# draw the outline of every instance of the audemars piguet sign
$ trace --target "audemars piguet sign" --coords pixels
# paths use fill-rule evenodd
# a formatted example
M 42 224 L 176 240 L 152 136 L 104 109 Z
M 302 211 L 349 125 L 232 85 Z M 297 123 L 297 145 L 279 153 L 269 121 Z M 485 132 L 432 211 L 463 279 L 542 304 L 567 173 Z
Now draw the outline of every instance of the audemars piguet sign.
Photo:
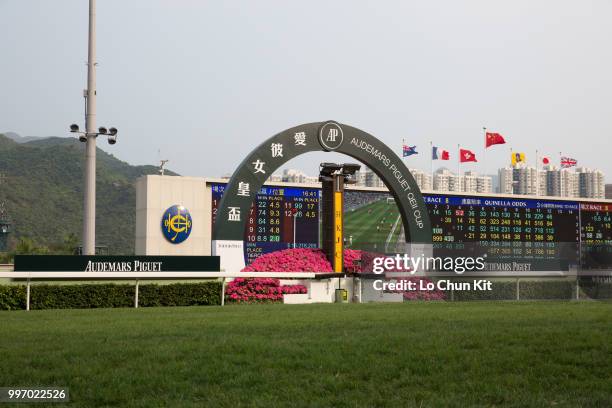
M 375 137 L 359 129 L 332 121 L 305 124 L 288 129 L 268 139 L 249 154 L 237 168 L 229 182 L 219 206 L 215 224 L 212 248 L 213 254 L 222 256 L 222 270 L 239 270 L 244 266 L 243 257 L 243 235 L 248 213 L 256 193 L 271 174 L 288 161 L 302 154 L 314 151 L 319 151 L 343 153 L 356 159 L 370 167 L 383 181 L 396 200 L 403 222 L 407 242 L 414 244 L 431 245 L 432 233 L 427 209 L 417 184 L 402 160 L 387 146 Z
M 136 273 L 143 272 L 201 272 L 219 271 L 220 265 L 219 257 L 215 256 L 96 256 L 30 255 L 15 255 L 15 271 L 30 272 L 42 271 L 93 272 L 132 272 Z

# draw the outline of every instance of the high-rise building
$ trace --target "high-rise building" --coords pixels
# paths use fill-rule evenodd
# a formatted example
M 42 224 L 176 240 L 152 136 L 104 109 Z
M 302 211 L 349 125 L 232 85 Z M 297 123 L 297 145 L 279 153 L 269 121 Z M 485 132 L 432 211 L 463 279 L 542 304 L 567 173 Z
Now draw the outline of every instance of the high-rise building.
M 458 175 L 453 173 L 447 169 L 443 168 L 437 170 L 434 175 L 433 182 L 433 189 L 437 191 L 458 192 L 462 192 L 464 188 L 463 176 Z
M 502 168 L 498 170 L 499 178 L 499 192 L 503 194 L 534 195 L 538 194 L 540 181 L 537 169 L 527 166 L 522 163 L 519 163 L 513 167 Z
M 458 175 L 445 168 L 443 168 L 436 171 L 433 178 L 433 190 L 451 192 L 465 192 L 488 193 L 492 193 L 492 177 L 479 175 L 476 172 L 470 171 L 465 172 L 464 175 Z
M 599 170 L 581 167 L 576 169 L 576 172 L 578 180 L 579 197 L 592 198 L 605 198 L 604 173 Z
M 366 180 L 365 173 L 363 165 L 360 170 L 358 170 L 355 174 L 356 186 L 360 186 L 361 187 L 366 186 Z
M 608 199 L 612 199 L 612 184 L 605 184 L 605 198 Z
M 492 193 L 493 191 L 493 181 L 491 176 L 487 176 L 485 175 L 483 176 L 478 176 L 477 179 L 477 187 L 476 192 L 481 193 Z
M 513 194 L 513 170 L 510 166 L 505 168 L 500 168 L 498 171 L 499 181 L 499 185 L 498 192 L 501 194 Z
M 568 168 L 559 169 L 553 165 L 547 165 L 542 168 L 541 185 L 541 195 L 565 197 L 579 197 L 578 186 L 578 178 L 577 173 Z
M 362 167 L 364 170 L 365 186 L 370 187 L 385 187 L 385 186 L 383 182 L 377 174 L 369 168 L 364 166 L 365 167 Z
M 416 182 L 420 190 L 432 190 L 432 178 L 431 174 L 430 174 L 418 169 L 409 169 L 409 170 Z
M 463 192 L 492 193 L 492 178 L 489 176 L 485 176 L 479 175 L 473 171 L 466 171 L 463 176 Z
M 309 183 L 318 183 L 318 177 L 309 176 L 299 170 L 293 169 L 285 169 L 282 174 L 281 178 L 283 182 L 296 183 L 302 183 L 300 184 Z
M 446 169 L 439 169 L 434 173 L 433 182 L 433 189 L 437 191 L 449 191 L 449 179 L 451 172 Z

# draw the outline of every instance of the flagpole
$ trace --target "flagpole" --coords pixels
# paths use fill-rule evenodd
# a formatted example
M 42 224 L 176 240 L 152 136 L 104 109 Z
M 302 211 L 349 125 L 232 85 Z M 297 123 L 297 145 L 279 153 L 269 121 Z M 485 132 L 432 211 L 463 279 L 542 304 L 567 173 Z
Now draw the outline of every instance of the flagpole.
M 457 161 L 458 159 L 457 166 L 457 176 L 461 175 L 460 174 L 460 162 L 461 158 L 460 151 L 460 144 L 458 144 Z
M 539 194 L 539 168 L 538 155 L 538 151 L 536 148 L 535 153 L 535 158 L 536 182 L 536 186 L 535 190 L 536 192 L 536 196 L 540 195 Z
M 404 154 L 404 146 L 406 145 L 405 138 L 403 138 L 402 141 L 402 149 L 401 147 L 402 153 L 402 161 L 405 166 L 408 167 L 408 166 L 406 162 L 406 156 Z
M 485 144 L 483 156 L 483 175 L 486 176 L 486 171 L 487 173 L 486 166 L 486 161 L 487 141 L 486 133 L 487 129 L 486 127 L 483 127 L 485 142 Z
M 432 187 L 433 185 L 433 143 L 434 142 L 430 141 L 430 169 L 432 180 Z

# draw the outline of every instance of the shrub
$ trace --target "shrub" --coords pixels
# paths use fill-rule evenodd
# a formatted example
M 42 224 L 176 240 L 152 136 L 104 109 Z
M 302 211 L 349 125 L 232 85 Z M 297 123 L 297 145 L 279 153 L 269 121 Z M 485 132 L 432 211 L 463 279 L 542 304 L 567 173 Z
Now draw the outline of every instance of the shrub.
M 304 285 L 281 285 L 279 279 L 267 278 L 236 278 L 227 285 L 225 294 L 227 302 L 242 303 L 267 303 L 282 302 L 284 294 L 303 294 L 308 292 Z
M 2 285 L 0 288 L 0 310 L 22 310 L 26 308 L 26 290 L 25 286 L 19 285 Z
M 277 251 L 265 254 L 260 256 L 241 271 L 255 272 L 332 272 L 332 267 L 321 249 L 310 249 L 296 248 Z
M 254 272 L 315 272 L 328 273 L 332 272 L 332 266 L 321 249 L 287 249 L 262 255 L 241 271 Z M 285 287 L 276 283 L 270 282 L 262 286 L 263 279 L 257 278 L 258 282 L 252 283 L 250 279 L 237 279 L 228 285 L 226 297 L 229 302 L 273 302 L 282 300 L 282 295 L 278 291 Z M 360 273 L 372 273 L 373 258 L 385 255 L 359 250 L 345 249 L 343 253 L 343 264 L 345 272 Z M 403 294 L 404 300 L 445 300 L 445 293 L 437 289 L 430 291 L 408 291 Z M 413 277 L 408 279 L 418 283 L 421 279 L 429 283 L 429 279 Z M 394 269 L 389 272 L 408 272 L 401 269 Z M 299 293 L 306 293 L 306 287 L 304 291 Z
M 46 285 L 31 285 L 30 309 L 96 308 L 132 307 L 134 303 L 135 286 L 122 284 Z M 221 295 L 221 282 L 215 281 L 209 281 L 200 283 L 158 285 L 154 284 L 143 284 L 139 286 L 139 306 L 180 306 L 203 305 L 220 305 Z M 24 285 L 6 285 L 0 287 L 0 310 L 6 310 L 25 309 L 25 296 L 26 290 Z

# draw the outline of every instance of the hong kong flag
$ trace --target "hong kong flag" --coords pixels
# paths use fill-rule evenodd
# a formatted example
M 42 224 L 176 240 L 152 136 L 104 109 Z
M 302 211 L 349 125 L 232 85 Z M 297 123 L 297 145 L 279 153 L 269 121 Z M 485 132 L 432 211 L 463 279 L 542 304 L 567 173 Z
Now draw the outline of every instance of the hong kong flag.
M 493 145 L 502 144 L 506 144 L 505 140 L 501 134 L 497 133 L 486 132 L 486 148 L 487 148 Z
M 472 151 L 465 149 L 460 149 L 459 154 L 460 152 L 460 161 L 461 163 L 466 162 L 477 162 L 476 156 L 475 155 Z
M 543 157 L 542 158 L 542 164 L 546 165 L 550 164 L 550 160 L 549 157 L 545 156 Z

